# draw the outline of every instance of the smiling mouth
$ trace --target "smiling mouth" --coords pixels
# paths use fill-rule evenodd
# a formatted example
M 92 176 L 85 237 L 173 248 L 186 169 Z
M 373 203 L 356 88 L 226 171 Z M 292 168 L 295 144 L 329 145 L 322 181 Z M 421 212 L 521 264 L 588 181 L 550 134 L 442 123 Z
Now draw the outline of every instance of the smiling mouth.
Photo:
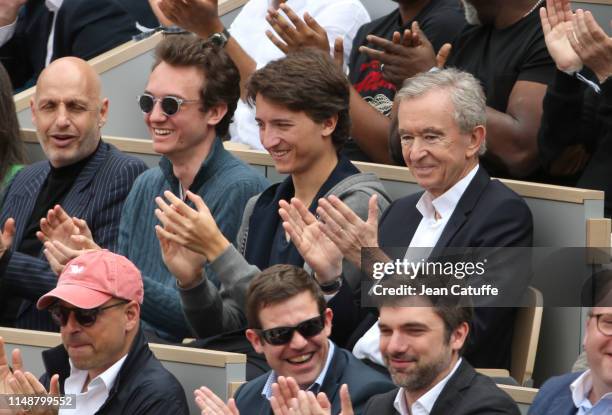
M 172 130 L 166 129 L 162 129 L 154 128 L 153 131 L 156 137 L 157 136 L 166 136 L 171 134 L 172 132 Z
M 274 158 L 281 158 L 290 152 L 288 151 L 290 150 L 269 150 L 270 155 Z
M 286 359 L 287 362 L 294 365 L 300 365 L 306 363 L 310 361 L 314 355 L 314 351 L 313 353 L 309 353 L 298 356 L 291 358 Z

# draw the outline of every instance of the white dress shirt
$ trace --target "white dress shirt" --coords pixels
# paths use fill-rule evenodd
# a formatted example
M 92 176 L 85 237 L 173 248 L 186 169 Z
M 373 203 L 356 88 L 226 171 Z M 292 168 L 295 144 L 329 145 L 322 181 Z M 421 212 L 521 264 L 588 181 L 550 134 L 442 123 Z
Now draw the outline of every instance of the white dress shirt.
M 86 414 L 95 414 L 108 398 L 110 390 L 111 390 L 127 356 L 127 354 L 120 359 L 105 371 L 90 381 L 85 392 L 81 392 L 88 376 L 88 371 L 76 368 L 70 360 L 71 374 L 66 380 L 64 386 L 65 394 L 76 395 L 76 405 L 74 409 L 60 409 L 59 415 Z
M 409 411 L 406 400 L 404 388 L 399 389 L 394 402 L 394 408 L 402 415 L 429 415 L 437 399 L 453 374 L 455 373 L 462 361 L 462 358 L 459 359 L 453 368 L 446 377 L 445 377 L 432 388 L 424 394 L 416 401 L 411 406 Z
M 442 195 L 435 198 L 427 191 L 423 193 L 416 206 L 419 211 L 423 216 L 410 243 L 409 248 L 421 247 L 427 248 L 435 246 L 463 194 L 477 173 L 480 166 L 476 165 L 470 172 Z M 353 354 L 360 359 L 367 359 L 380 365 L 385 365 L 379 349 L 380 330 L 378 324 L 374 324 L 356 343 L 353 349 Z M 419 249 L 414 251 L 419 256 L 423 256 L 424 249 Z M 405 258 L 412 257 L 408 248 Z M 421 258 L 412 258 L 413 261 L 417 261 Z
M 612 415 L 612 392 L 607 393 L 603 396 L 593 406 L 588 397 L 592 388 L 592 374 L 590 369 L 589 369 L 576 379 L 570 386 L 572 393 L 572 399 L 578 410 L 575 415 Z
M 53 13 L 53 18 L 52 25 L 47 44 L 47 51 L 45 63 L 45 67 L 49 64 L 52 58 L 53 54 L 54 36 L 55 26 L 58 12 L 64 0 L 45 0 L 45 4 L 49 11 Z M 17 20 L 14 22 L 5 26 L 0 27 L 0 47 L 7 43 L 11 39 L 14 34 L 16 26 Z
M 288 0 L 286 3 L 301 19 L 306 11 L 326 30 L 331 50 L 337 37 L 342 37 L 344 41 L 344 62 L 348 62 L 353 41 L 357 31 L 362 25 L 370 21 L 369 15 L 360 0 Z M 267 11 L 271 4 L 271 0 L 250 0 L 244 6 L 229 28 L 231 35 L 241 46 L 246 53 L 255 61 L 257 68 L 261 68 L 271 61 L 284 57 L 286 55 L 272 43 L 265 34 L 266 30 L 274 31 L 266 20 Z M 259 136 L 259 131 L 255 118 L 255 110 L 240 99 L 234 115 L 234 121 L 230 126 L 231 140 L 244 143 L 255 149 L 263 149 Z

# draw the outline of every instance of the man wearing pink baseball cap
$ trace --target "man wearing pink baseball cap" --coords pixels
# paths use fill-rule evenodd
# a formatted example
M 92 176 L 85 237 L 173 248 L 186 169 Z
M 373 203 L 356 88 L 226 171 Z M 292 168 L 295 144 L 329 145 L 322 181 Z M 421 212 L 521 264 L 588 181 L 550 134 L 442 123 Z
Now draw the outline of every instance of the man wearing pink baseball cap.
M 69 262 L 60 276 L 56 288 L 41 297 L 36 304 L 39 309 L 47 309 L 55 322 L 59 325 L 63 344 L 42 353 L 46 372 L 38 382 L 33 376 L 25 376 L 16 372 L 10 375 L 22 380 L 20 393 L 28 393 L 28 385 L 22 382 L 27 379 L 31 391 L 39 392 L 43 389 L 77 396 L 74 412 L 60 408 L 60 415 L 65 413 L 94 414 L 188 414 L 188 408 L 184 390 L 176 378 L 162 366 L 150 350 L 140 327 L 140 309 L 143 299 L 143 284 L 139 270 L 126 258 L 106 250 L 84 253 Z M 4 356 L 4 349 L 0 346 L 0 357 Z

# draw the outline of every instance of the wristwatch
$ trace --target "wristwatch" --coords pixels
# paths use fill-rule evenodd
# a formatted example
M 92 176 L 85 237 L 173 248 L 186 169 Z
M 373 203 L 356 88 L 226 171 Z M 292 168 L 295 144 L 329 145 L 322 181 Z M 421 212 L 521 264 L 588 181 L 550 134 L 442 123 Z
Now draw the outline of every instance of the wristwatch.
M 231 36 L 230 32 L 225 28 L 223 28 L 223 31 L 214 33 L 208 37 L 209 42 L 210 41 L 217 46 L 221 48 L 224 48 L 228 41 Z
M 341 288 L 342 284 L 342 278 L 341 276 L 337 277 L 334 281 L 326 283 L 318 283 L 321 289 L 324 294 L 331 294 L 336 292 Z

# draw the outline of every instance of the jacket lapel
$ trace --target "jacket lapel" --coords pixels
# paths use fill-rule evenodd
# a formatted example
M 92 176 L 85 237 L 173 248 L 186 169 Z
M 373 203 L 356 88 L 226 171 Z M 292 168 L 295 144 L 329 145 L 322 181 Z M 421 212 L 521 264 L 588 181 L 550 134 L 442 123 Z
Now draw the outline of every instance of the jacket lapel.
M 430 415 L 444 415 L 454 413 L 454 406 L 459 399 L 458 396 L 469 386 L 472 379 L 475 375 L 474 370 L 466 364 L 464 359 L 457 370 L 442 390 L 432 409 Z
M 67 213 L 71 216 L 75 216 L 84 219 L 84 213 L 93 195 L 94 190 L 90 185 L 96 176 L 98 171 L 105 161 L 110 148 L 109 144 L 100 141 L 99 146 L 92 158 L 83 168 L 71 189 L 62 202 L 62 206 Z M 89 192 L 91 197 L 83 197 L 78 195 L 85 192 Z
M 480 166 L 476 174 L 460 199 L 441 235 L 431 256 L 434 257 L 439 254 L 439 250 L 445 247 L 453 246 L 452 240 L 467 220 L 490 180 L 488 173 Z

